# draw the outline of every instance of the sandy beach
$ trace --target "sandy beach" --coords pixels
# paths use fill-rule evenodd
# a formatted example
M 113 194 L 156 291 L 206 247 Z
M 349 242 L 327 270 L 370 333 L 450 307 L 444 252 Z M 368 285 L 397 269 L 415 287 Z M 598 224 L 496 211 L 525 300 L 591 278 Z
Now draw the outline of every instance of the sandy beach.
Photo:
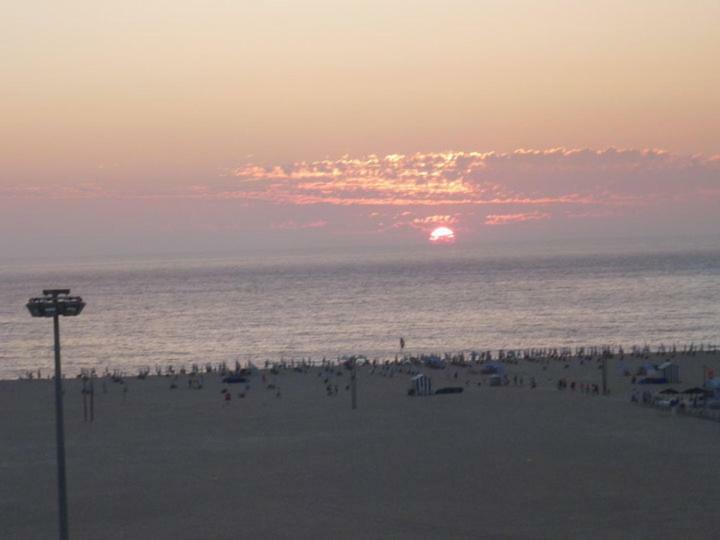
M 598 362 L 573 360 L 508 364 L 508 376 L 521 375 L 525 384 L 491 388 L 475 368 L 421 369 L 432 378 L 434 387 L 462 386 L 463 394 L 407 397 L 410 375 L 403 369 L 358 368 L 358 409 L 350 409 L 349 372 L 338 368 L 330 383 L 339 393 L 328 397 L 322 369 L 282 370 L 277 374 L 252 374 L 249 391 L 244 384 L 223 385 L 218 374 L 205 374 L 202 389 L 189 389 L 186 376 L 178 376 L 176 389 L 171 389 L 172 377 L 125 378 L 125 384 L 95 381 L 95 422 L 83 422 L 81 380 L 65 380 L 65 396 L 70 535 L 85 539 L 378 538 L 675 538 L 681 535 L 713 539 L 720 521 L 719 423 L 630 403 L 632 384 L 612 359 L 609 370 L 609 397 L 557 389 L 557 379 L 600 384 Z M 57 537 L 57 515 L 52 381 L 0 381 L 0 434 L 0 539 L 44 539 Z M 670 386 L 680 389 L 701 384 L 703 365 L 720 372 L 720 353 L 675 357 L 683 383 Z M 634 370 L 648 359 L 626 357 L 625 366 Z M 653 355 L 648 361 L 659 363 L 668 355 Z M 228 402 L 221 392 L 226 387 L 232 395 Z

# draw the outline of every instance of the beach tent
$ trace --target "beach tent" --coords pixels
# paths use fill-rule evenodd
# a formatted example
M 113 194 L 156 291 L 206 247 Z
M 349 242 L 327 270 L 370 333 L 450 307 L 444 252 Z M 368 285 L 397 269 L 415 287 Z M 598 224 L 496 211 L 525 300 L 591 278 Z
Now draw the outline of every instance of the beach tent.
M 248 371 L 252 374 L 259 372 L 259 368 L 251 361 L 249 361 L 247 365 L 247 367 Z
M 657 370 L 661 372 L 661 377 L 665 378 L 669 384 L 680 382 L 679 371 L 679 366 L 668 361 L 659 366 Z
M 415 393 L 412 395 L 419 396 L 426 396 L 432 394 L 432 387 L 430 378 L 423 374 L 417 374 L 411 378 L 411 389 Z
M 705 385 L 704 384 L 706 391 L 711 392 L 715 399 L 720 399 L 720 377 L 716 377 L 711 379 L 706 380 Z
M 628 364 L 623 360 L 621 359 L 616 362 L 615 363 L 615 368 L 616 372 L 620 375 L 629 375 L 630 373 Z
M 657 378 L 661 377 L 661 373 L 659 372 L 657 367 L 653 363 L 645 362 L 638 370 L 638 375 L 644 375 L 650 378 Z
M 499 375 L 501 376 L 505 374 L 505 365 L 501 363 L 497 362 L 488 362 L 481 367 L 480 372 L 481 374 L 490 375 Z
M 492 386 L 502 386 L 502 378 L 499 374 L 495 374 L 490 376 L 489 381 L 489 385 Z
M 444 369 L 446 365 L 444 360 L 440 357 L 436 355 L 431 355 L 426 357 L 424 362 L 428 367 L 436 369 Z

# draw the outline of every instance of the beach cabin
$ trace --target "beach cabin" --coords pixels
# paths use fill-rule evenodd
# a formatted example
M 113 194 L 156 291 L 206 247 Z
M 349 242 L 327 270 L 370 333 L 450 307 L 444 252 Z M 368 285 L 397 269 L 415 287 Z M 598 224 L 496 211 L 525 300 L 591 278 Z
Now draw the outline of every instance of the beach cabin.
M 665 379 L 669 384 L 678 383 L 680 382 L 679 371 L 679 366 L 668 361 L 659 366 L 657 369 L 660 373 L 659 377 Z
M 494 374 L 489 377 L 489 381 L 488 382 L 489 386 L 493 387 L 497 386 L 501 386 L 503 385 L 503 381 L 502 377 L 498 374 Z
M 720 377 L 716 377 L 711 379 L 707 379 L 705 382 L 704 387 L 707 393 L 712 395 L 712 400 L 720 400 Z
M 432 394 L 432 386 L 430 378 L 423 374 L 417 374 L 411 378 L 411 387 L 408 393 L 409 395 L 420 396 L 427 396 Z
M 639 368 L 637 374 L 645 377 L 654 379 L 661 378 L 661 374 L 656 366 L 652 363 L 646 362 Z
M 669 382 L 664 375 L 662 370 L 650 363 L 646 363 L 638 369 L 638 375 L 645 375 L 639 379 L 638 378 L 637 384 L 665 384 Z
M 436 355 L 431 355 L 424 358 L 424 364 L 428 367 L 435 369 L 445 369 L 446 365 L 445 361 L 440 357 Z
M 489 362 L 485 364 L 480 368 L 480 373 L 484 375 L 496 375 L 500 376 L 505 375 L 505 365 L 501 363 L 497 362 Z

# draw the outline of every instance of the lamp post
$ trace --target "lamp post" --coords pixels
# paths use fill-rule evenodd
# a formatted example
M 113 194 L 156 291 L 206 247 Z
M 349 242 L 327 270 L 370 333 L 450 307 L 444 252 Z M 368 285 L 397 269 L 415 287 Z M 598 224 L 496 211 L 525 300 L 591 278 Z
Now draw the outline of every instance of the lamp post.
M 352 361 L 351 384 L 351 394 L 352 408 L 354 411 L 357 407 L 357 358 L 353 357 Z
M 609 394 L 608 383 L 608 361 L 609 353 L 607 352 L 603 352 L 602 361 L 602 395 L 604 396 Z
M 59 536 L 61 540 L 68 540 L 67 495 L 66 482 L 63 405 L 60 349 L 59 316 L 78 316 L 86 305 L 79 296 L 70 296 L 70 289 L 49 289 L 43 291 L 43 296 L 30 299 L 26 306 L 33 317 L 53 317 L 54 341 L 55 376 L 56 445 L 57 449 L 58 489 L 59 523 Z

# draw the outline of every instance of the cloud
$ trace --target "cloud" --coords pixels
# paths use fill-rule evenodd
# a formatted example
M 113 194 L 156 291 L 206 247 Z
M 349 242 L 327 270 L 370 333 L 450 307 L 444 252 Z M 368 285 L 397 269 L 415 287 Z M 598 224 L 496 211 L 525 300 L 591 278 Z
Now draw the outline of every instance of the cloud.
M 711 229 L 720 213 L 720 156 L 677 154 L 655 149 L 625 149 L 552 148 L 546 149 L 519 149 L 512 152 L 471 152 L 457 151 L 341 157 L 337 159 L 264 164 L 248 163 L 184 180 L 142 183 L 138 178 L 100 177 L 84 181 L 29 186 L 0 181 L 0 204 L 12 209 L 21 198 L 33 205 L 42 200 L 80 200 L 109 207 L 171 212 L 184 207 L 183 221 L 189 227 L 235 227 L 242 231 L 323 229 L 326 234 L 374 234 L 378 232 L 418 233 L 441 225 L 452 226 L 459 234 L 484 227 L 504 231 L 500 225 L 550 221 L 547 226 L 561 228 L 568 223 L 623 227 L 624 221 L 660 225 L 674 219 L 673 228 L 694 220 Z
M 7 197 L 22 198 L 119 198 L 168 199 L 179 198 L 232 201 L 249 205 L 260 203 L 302 206 L 315 205 L 410 208 L 457 207 L 505 207 L 548 209 L 606 206 L 619 207 L 645 206 L 670 201 L 685 201 L 700 197 L 720 198 L 720 156 L 682 155 L 654 149 L 519 149 L 512 152 L 473 152 L 453 151 L 380 156 L 376 155 L 265 165 L 250 163 L 222 170 L 220 174 L 188 183 L 167 181 L 162 184 L 145 182 L 91 181 L 35 186 L 0 183 L 0 194 Z
M 225 172 L 236 180 L 233 188 L 209 189 L 207 195 L 212 197 L 300 205 L 427 207 L 454 206 L 517 206 L 521 207 L 584 206 L 641 206 L 661 201 L 686 199 L 701 193 L 715 193 L 719 188 L 720 160 L 716 157 L 706 158 L 695 155 L 679 155 L 653 149 L 638 150 L 609 148 L 601 150 L 553 148 L 542 150 L 520 149 L 510 153 L 487 152 L 447 152 L 341 158 L 262 167 L 255 164 L 244 165 Z
M 413 219 L 410 223 L 412 227 L 424 230 L 430 229 L 439 226 L 443 226 L 454 225 L 458 223 L 458 217 L 455 215 L 431 215 L 429 216 L 421 217 Z
M 309 222 L 299 223 L 293 220 L 287 220 L 277 223 L 273 223 L 271 226 L 272 229 L 281 230 L 291 230 L 314 229 L 326 227 L 328 224 L 328 222 L 324 220 L 318 220 Z
M 112 196 L 111 192 L 107 191 L 105 187 L 96 182 L 88 181 L 78 182 L 63 185 L 14 185 L 4 186 L 0 185 L 0 196 L 18 199 L 50 199 L 54 200 L 69 199 L 100 199 L 107 198 Z
M 491 226 L 500 225 L 504 225 L 514 223 L 520 223 L 529 221 L 533 221 L 549 219 L 552 215 L 548 213 L 533 212 L 531 213 L 505 214 L 490 214 L 485 217 L 484 223 Z

